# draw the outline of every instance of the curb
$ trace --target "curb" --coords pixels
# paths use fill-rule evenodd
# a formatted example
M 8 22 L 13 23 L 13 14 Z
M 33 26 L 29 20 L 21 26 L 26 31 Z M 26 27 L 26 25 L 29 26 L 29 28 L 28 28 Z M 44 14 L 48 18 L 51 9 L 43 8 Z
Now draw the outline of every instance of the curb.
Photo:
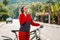
M 4 22 L 0 22 L 0 27 L 4 25 L 6 23 Z

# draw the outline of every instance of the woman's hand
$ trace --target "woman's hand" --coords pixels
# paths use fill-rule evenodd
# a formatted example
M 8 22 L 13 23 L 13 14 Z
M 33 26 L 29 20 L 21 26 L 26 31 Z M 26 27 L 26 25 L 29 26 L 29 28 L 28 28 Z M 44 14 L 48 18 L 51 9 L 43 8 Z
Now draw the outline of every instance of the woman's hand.
M 43 28 L 45 26 L 41 25 L 40 24 L 40 28 Z

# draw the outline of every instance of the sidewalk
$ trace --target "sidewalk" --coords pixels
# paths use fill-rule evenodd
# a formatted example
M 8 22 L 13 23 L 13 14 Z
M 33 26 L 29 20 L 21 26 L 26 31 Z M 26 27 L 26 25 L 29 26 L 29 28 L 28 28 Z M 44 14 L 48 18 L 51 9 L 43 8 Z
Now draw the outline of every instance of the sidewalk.
M 46 26 L 47 26 L 59 28 L 60 26 L 60 25 L 55 24 L 51 24 L 47 23 L 37 22 Z
M 43 23 L 46 25 L 53 27 L 59 28 L 60 26 L 60 25 L 55 24 Z

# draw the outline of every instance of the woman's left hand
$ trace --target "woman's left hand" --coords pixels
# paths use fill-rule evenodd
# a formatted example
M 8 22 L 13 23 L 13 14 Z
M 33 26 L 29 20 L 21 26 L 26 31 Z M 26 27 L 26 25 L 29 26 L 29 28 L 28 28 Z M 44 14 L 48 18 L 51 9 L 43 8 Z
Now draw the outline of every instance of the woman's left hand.
M 40 28 L 43 28 L 44 26 L 45 25 L 40 25 Z

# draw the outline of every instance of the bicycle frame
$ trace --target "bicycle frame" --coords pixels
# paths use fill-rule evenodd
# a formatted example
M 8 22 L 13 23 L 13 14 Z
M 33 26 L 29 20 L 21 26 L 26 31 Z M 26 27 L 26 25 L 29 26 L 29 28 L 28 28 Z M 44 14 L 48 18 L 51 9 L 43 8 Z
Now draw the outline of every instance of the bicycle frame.
M 39 31 L 39 35 L 40 35 L 40 28 L 42 27 L 38 28 L 37 29 L 30 32 L 30 35 L 36 34 L 30 39 L 33 40 L 36 36 L 36 40 L 41 40 L 40 37 L 40 36 L 38 36 L 36 32 Z M 6 40 L 16 40 L 17 39 L 18 40 L 18 37 L 17 32 L 20 30 L 12 30 L 10 31 L 14 33 L 16 37 L 13 39 L 9 37 L 3 36 L 1 37 L 10 38 Z M 5 39 L 4 38 L 4 40 L 5 40 Z
M 30 32 L 34 34 L 29 34 L 32 35 L 35 34 L 35 35 L 30 39 L 33 40 L 36 37 L 36 40 L 42 40 L 40 39 L 40 31 L 39 28 Z M 39 37 L 36 32 L 39 31 Z M 34 33 L 33 32 L 34 32 Z
M 30 32 L 30 35 L 36 34 L 30 39 L 33 40 L 36 36 L 36 40 L 41 40 L 40 37 L 40 36 L 38 36 L 36 32 L 39 31 L 39 35 L 40 35 L 40 30 L 39 29 L 41 28 L 37 28 L 37 29 Z M 14 33 L 15 33 L 16 38 L 13 39 L 15 40 L 17 37 L 17 40 L 18 40 L 18 36 L 16 32 L 20 31 L 18 30 L 10 30 Z

